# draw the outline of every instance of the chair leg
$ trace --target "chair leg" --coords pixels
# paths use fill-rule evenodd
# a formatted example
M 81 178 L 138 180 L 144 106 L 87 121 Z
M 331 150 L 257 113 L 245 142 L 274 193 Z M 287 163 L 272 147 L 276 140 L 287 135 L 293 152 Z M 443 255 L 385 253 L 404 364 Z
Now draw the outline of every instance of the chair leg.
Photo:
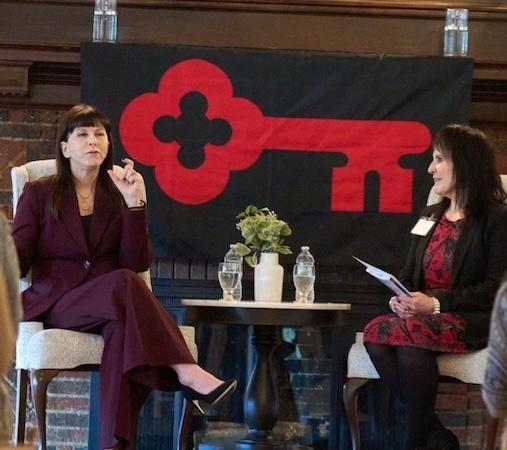
M 487 429 L 486 444 L 485 450 L 493 450 L 495 449 L 496 439 L 498 431 L 499 425 L 499 418 L 496 418 L 490 417 L 490 421 L 489 421 Z
M 181 417 L 179 425 L 178 433 L 178 437 L 177 450 L 187 450 L 189 434 L 192 422 L 193 414 L 195 407 L 192 402 L 189 402 L 184 398 Z M 190 437 L 191 441 L 193 439 Z
M 15 433 L 14 440 L 16 447 L 24 444 L 25 440 L 26 418 L 27 397 L 28 383 L 28 371 L 23 369 L 18 369 L 17 372 L 16 408 L 15 425 Z
M 36 416 L 39 442 L 38 450 L 46 450 L 46 415 L 47 393 L 47 389 L 48 385 L 53 378 L 57 376 L 60 370 L 56 369 L 44 369 L 40 370 L 34 370 L 30 371 L 31 379 L 32 396 L 34 404 Z
M 357 399 L 358 390 L 367 384 L 371 380 L 360 378 L 350 378 L 345 381 L 343 392 L 343 398 L 345 410 L 350 430 L 353 450 L 360 450 L 361 446 L 360 439 Z

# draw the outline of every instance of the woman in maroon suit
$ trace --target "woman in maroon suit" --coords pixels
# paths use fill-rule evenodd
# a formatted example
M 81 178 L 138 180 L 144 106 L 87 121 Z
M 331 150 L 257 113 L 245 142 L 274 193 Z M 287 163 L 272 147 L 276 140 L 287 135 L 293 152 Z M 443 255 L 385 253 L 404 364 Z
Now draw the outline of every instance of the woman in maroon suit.
M 32 269 L 32 286 L 23 293 L 25 320 L 41 320 L 48 326 L 102 334 L 105 342 L 101 370 L 101 449 L 125 449 L 134 446 L 139 412 L 151 389 L 173 390 L 182 389 L 188 401 L 203 400 L 213 405 L 236 388 L 236 380 L 221 381 L 195 363 L 177 326 L 171 316 L 165 311 L 137 273 L 148 269 L 152 255 L 148 237 L 145 206 L 141 198 L 141 176 L 134 170 L 132 161 L 126 159 L 122 177 L 112 172 L 113 154 L 110 122 L 99 110 L 89 105 L 76 105 L 63 116 L 59 130 L 56 155 L 57 175 L 25 185 L 14 220 L 13 235 L 19 256 L 22 276 Z

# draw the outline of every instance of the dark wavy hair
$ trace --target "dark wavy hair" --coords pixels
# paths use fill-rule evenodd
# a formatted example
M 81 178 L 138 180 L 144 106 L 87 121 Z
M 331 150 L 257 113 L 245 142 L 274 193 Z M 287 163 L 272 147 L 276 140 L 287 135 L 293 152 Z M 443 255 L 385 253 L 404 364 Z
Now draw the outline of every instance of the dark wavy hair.
M 73 176 L 71 171 L 69 158 L 64 157 L 61 148 L 61 142 L 67 142 L 69 136 L 76 128 L 85 127 L 102 127 L 105 129 L 109 143 L 108 151 L 105 159 L 102 163 L 100 168 L 97 182 L 109 195 L 115 209 L 120 209 L 123 201 L 120 193 L 108 175 L 107 170 L 113 168 L 114 155 L 114 151 L 111 133 L 111 123 L 105 114 L 101 111 L 93 106 L 84 104 L 79 104 L 74 106 L 63 115 L 59 124 L 55 149 L 56 167 L 56 174 L 53 179 L 53 194 L 49 205 L 51 213 L 56 217 L 58 217 L 64 193 L 74 185 Z
M 485 208 L 494 203 L 504 203 L 507 195 L 502 185 L 501 179 L 496 166 L 495 153 L 486 136 L 482 131 L 465 125 L 453 124 L 446 126 L 436 133 L 433 140 L 433 148 L 438 150 L 446 157 L 452 159 L 454 170 L 454 178 L 456 189 L 456 203 L 464 212 L 466 216 L 471 217 L 479 215 Z M 450 199 L 443 199 L 446 206 L 450 203 Z

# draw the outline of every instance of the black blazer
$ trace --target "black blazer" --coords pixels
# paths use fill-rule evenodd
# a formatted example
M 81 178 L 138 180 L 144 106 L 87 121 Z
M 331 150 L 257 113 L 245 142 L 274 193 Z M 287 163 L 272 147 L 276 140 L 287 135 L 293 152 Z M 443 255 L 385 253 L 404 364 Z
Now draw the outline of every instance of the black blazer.
M 490 318 L 496 292 L 503 274 L 507 269 L 507 205 L 493 204 L 480 217 L 467 219 L 456 246 L 452 267 L 450 286 L 448 290 L 432 291 L 431 295 L 437 297 L 441 304 L 441 312 L 449 312 L 462 316 L 467 322 L 465 333 L 465 341 L 468 347 L 474 349 L 486 347 L 489 332 Z M 424 276 L 422 263 L 425 250 L 436 226 L 425 236 L 413 236 L 405 265 L 398 277 L 411 291 L 424 291 Z M 426 208 L 421 216 L 435 216 L 438 221 L 446 209 L 441 203 Z

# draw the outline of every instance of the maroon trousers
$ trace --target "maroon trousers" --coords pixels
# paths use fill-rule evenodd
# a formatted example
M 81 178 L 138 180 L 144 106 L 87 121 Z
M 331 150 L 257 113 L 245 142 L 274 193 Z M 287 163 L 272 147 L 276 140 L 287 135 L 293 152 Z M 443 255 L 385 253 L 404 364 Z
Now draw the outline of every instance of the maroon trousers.
M 136 434 L 139 412 L 151 389 L 173 391 L 181 388 L 176 374 L 170 366 L 174 364 L 195 362 L 175 321 L 163 308 L 142 279 L 135 273 L 126 269 L 120 269 L 89 280 L 62 296 L 47 314 L 44 320 L 47 326 L 102 334 L 105 344 L 101 365 L 101 449 L 110 448 L 119 443 L 125 448 L 135 448 Z

